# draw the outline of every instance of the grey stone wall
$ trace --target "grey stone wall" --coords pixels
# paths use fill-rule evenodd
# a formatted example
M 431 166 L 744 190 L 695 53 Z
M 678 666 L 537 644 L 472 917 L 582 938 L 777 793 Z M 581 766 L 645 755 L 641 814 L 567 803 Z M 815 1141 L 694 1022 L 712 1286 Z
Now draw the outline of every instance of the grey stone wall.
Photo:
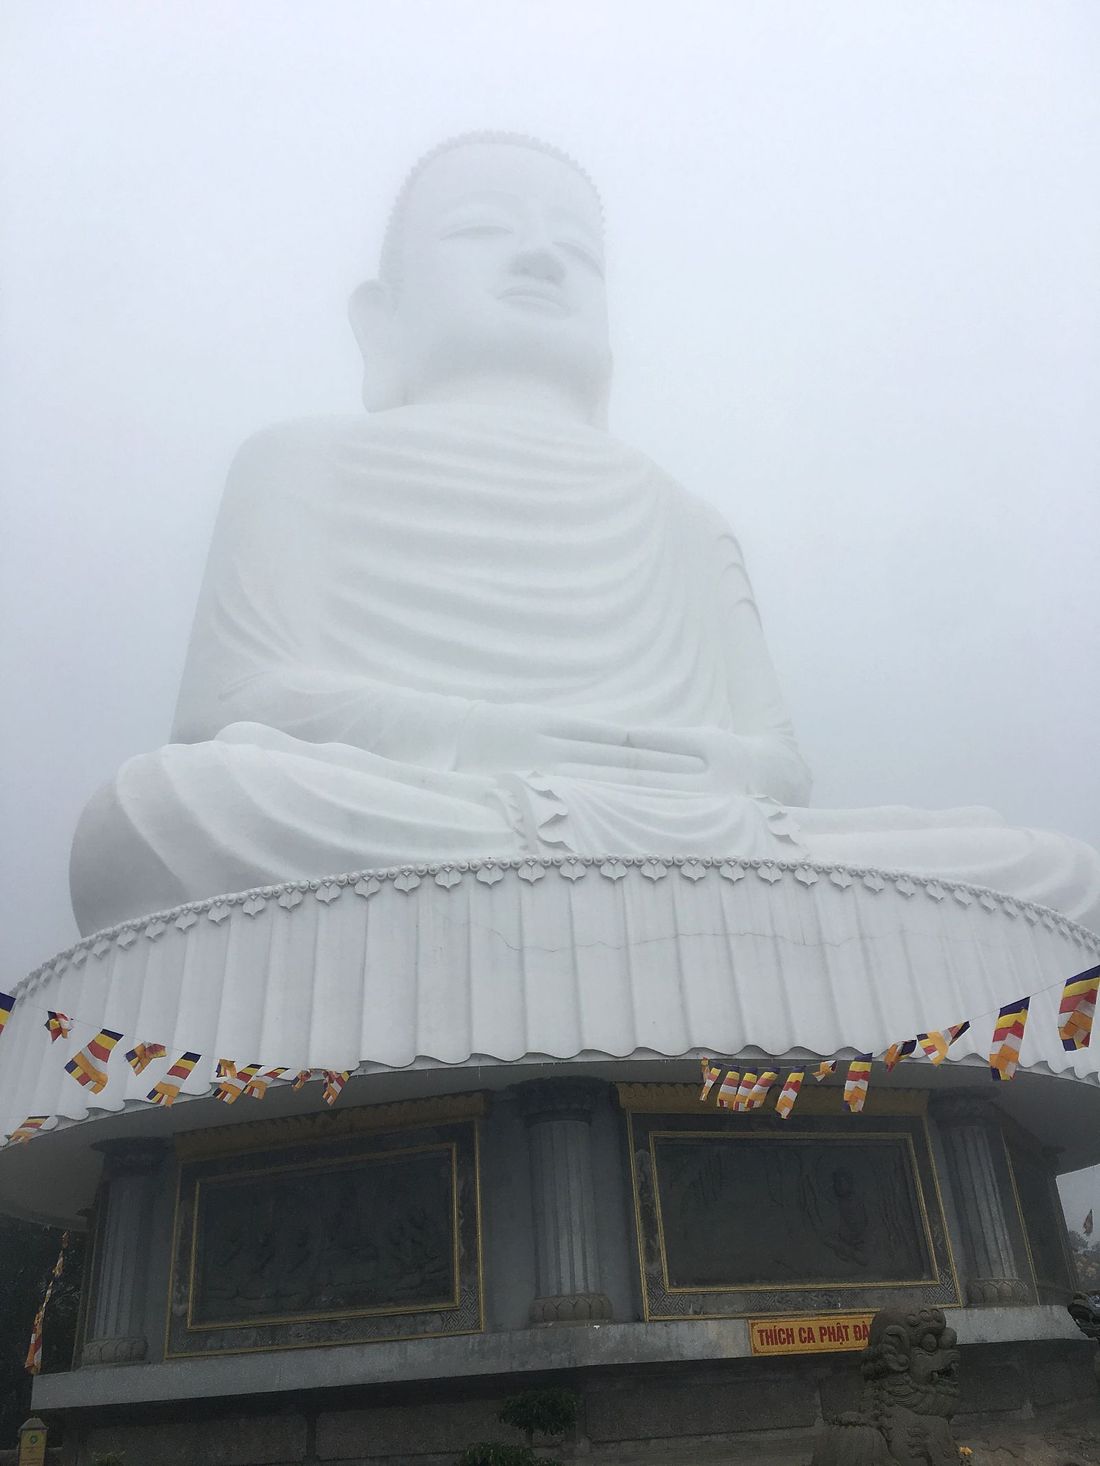
M 824 1416 L 855 1406 L 859 1396 L 858 1355 L 768 1360 L 708 1361 L 687 1365 L 567 1372 L 542 1381 L 576 1389 L 582 1402 L 579 1427 L 573 1438 L 554 1445 L 554 1456 L 595 1466 L 630 1466 L 643 1461 L 771 1462 L 800 1466 L 809 1460 L 814 1433 Z M 294 1396 L 254 1414 L 190 1407 L 183 1418 L 163 1410 L 148 1419 L 101 1418 L 72 1427 L 65 1466 L 88 1466 L 94 1451 L 124 1451 L 127 1466 L 452 1466 L 463 1447 L 477 1440 L 510 1438 L 495 1416 L 510 1383 L 473 1381 L 463 1386 L 444 1381 L 398 1392 L 364 1390 L 312 1407 Z M 957 1438 L 996 1428 L 1011 1435 L 1059 1405 L 1097 1400 L 1093 1346 L 1084 1340 L 964 1346 Z
M 535 1155 L 572 1154 L 574 1176 L 584 1175 L 584 1204 L 577 1213 L 586 1233 L 582 1270 L 599 1280 L 592 1290 L 600 1307 L 581 1309 L 584 1316 L 626 1322 L 643 1318 L 625 1118 L 617 1106 L 612 1085 L 602 1081 L 554 1077 L 496 1092 L 481 1123 L 482 1250 L 486 1332 L 506 1332 L 554 1318 L 554 1310 L 538 1309 L 540 1228 L 561 1227 L 571 1214 L 553 1177 L 540 1174 Z M 95 1280 L 86 1325 L 86 1363 L 159 1362 L 163 1357 L 177 1169 L 170 1150 L 159 1161 L 120 1141 L 108 1161 L 98 1205 Z M 946 1222 L 968 1303 L 980 1306 L 1036 1301 L 1031 1261 L 996 1109 L 983 1094 L 948 1094 L 934 1104 L 929 1128 Z M 1039 1298 L 1061 1303 L 1060 1277 L 1041 1278 Z M 583 1121 L 566 1103 L 570 1084 L 586 1091 Z M 1048 1233 L 1052 1219 L 1065 1232 L 1060 1211 L 1054 1206 L 1038 1225 Z M 122 1279 L 127 1287 L 111 1301 L 102 1296 Z

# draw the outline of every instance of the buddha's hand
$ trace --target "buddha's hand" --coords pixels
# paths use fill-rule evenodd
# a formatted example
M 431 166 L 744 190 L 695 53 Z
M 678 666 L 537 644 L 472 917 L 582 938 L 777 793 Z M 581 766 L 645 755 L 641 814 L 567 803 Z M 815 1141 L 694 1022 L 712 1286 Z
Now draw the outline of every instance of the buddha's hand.
M 532 705 L 475 703 L 460 732 L 457 768 L 464 772 L 542 772 L 648 788 L 678 789 L 687 792 L 747 791 L 749 783 L 749 757 L 737 735 L 713 729 L 636 729 L 575 716 Z

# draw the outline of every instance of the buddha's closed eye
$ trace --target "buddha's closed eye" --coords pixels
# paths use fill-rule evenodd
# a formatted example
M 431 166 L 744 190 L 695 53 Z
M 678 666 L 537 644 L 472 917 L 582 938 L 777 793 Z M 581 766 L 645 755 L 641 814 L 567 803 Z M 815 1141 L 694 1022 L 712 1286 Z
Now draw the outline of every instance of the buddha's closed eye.
M 440 239 L 467 238 L 479 238 L 502 237 L 513 234 L 514 230 L 511 226 L 497 222 L 484 221 L 467 223 L 454 226 L 446 230 L 440 235 Z

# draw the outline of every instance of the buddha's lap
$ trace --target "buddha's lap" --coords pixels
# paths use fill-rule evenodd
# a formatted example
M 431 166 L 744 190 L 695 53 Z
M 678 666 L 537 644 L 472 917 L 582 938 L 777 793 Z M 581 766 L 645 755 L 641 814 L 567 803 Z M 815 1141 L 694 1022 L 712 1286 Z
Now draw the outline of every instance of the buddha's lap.
M 295 753 L 217 740 L 189 745 L 175 744 L 131 759 L 91 800 L 77 823 L 69 872 L 73 907 L 82 933 L 98 929 L 129 917 L 226 892 L 353 870 L 448 858 L 509 857 L 521 853 L 521 843 L 490 780 L 474 781 L 399 764 L 349 748 L 347 765 L 340 765 L 334 745 Z
M 264 884 L 409 862 L 550 853 L 529 848 L 515 827 L 498 781 L 418 768 L 340 744 L 314 745 L 277 733 L 268 747 L 242 741 L 237 733 L 204 743 L 172 746 L 134 758 L 92 799 L 77 828 L 71 870 L 74 909 L 83 931 L 178 903 Z M 862 810 L 795 810 L 798 832 L 788 858 L 912 872 L 969 882 L 1049 905 L 1093 926 L 1100 912 L 1100 857 L 1087 846 L 1068 837 L 1006 826 L 988 809 L 924 811 L 898 807 Z M 643 850 L 577 850 L 576 854 L 668 854 L 655 830 L 653 847 Z M 701 855 L 737 856 L 743 850 L 698 850 Z

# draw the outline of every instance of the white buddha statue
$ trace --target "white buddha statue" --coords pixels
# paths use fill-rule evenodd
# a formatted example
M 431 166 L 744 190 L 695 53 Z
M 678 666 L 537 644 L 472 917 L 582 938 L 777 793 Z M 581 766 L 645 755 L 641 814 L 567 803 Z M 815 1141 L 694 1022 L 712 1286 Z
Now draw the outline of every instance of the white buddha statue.
M 779 690 L 736 539 L 719 516 L 604 428 L 610 371 L 600 203 L 591 181 L 562 153 L 523 137 L 478 134 L 445 144 L 416 166 L 392 211 L 378 279 L 355 292 L 351 318 L 365 358 L 367 417 L 297 422 L 263 432 L 243 447 L 230 476 L 202 590 L 170 746 L 132 759 L 90 803 L 76 833 L 71 867 L 74 909 L 83 932 L 191 900 L 287 880 L 429 861 L 557 854 L 729 855 L 850 862 L 968 880 L 1041 902 L 1096 925 L 1100 908 L 1100 858 L 1069 838 L 1007 828 L 990 811 L 806 810 L 810 785 Z

